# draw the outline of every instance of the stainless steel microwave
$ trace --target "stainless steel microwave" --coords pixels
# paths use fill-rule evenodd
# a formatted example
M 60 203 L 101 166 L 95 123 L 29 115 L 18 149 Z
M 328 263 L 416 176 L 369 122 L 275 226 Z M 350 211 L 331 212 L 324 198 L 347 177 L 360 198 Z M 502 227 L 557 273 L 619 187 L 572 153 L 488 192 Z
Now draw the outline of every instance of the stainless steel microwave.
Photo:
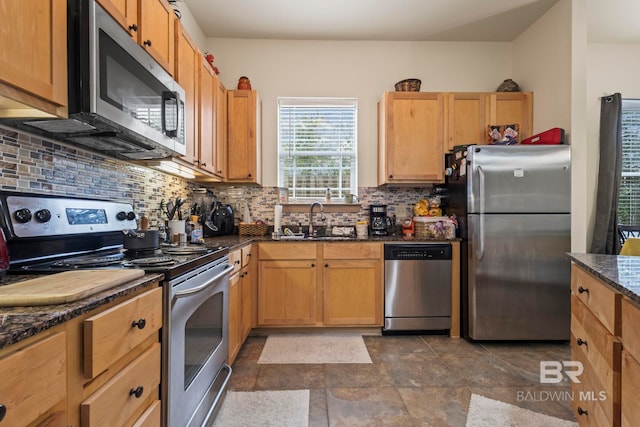
M 138 160 L 153 159 L 186 154 L 184 91 L 162 67 L 94 0 L 68 0 L 68 55 L 69 67 L 68 92 L 69 112 L 68 119 L 24 119 L 12 124 L 30 131 L 52 137 L 118 158 Z

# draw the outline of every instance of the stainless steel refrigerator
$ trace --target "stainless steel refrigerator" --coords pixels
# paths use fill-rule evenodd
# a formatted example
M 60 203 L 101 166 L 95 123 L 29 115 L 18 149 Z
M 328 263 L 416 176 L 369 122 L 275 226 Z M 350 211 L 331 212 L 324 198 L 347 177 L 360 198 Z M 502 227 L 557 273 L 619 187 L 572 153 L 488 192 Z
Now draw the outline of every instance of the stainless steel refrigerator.
M 460 208 L 463 251 L 463 296 L 466 300 L 462 305 L 465 336 L 475 340 L 568 340 L 570 336 L 570 262 L 566 254 L 570 249 L 571 168 L 570 147 L 565 145 L 515 146 L 474 146 L 454 154 L 458 167 L 449 179 L 451 206 Z

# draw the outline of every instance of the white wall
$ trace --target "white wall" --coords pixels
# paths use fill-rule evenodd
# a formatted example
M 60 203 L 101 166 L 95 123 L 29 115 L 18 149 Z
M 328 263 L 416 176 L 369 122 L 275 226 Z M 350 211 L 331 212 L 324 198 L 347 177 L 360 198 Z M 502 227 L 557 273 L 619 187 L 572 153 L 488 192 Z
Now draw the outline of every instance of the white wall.
M 585 9 L 579 3 L 585 0 L 561 0 L 517 38 L 513 41 L 513 72 L 514 78 L 524 90 L 534 91 L 534 134 L 555 127 L 564 128 L 568 142 L 572 145 L 572 250 L 584 252 L 586 248 L 586 239 L 588 224 L 585 206 L 588 202 L 584 184 L 587 168 L 585 149 L 587 143 L 584 128 L 586 113 L 584 100 L 585 84 L 586 26 L 582 13 Z
M 494 91 L 504 79 L 512 77 L 512 60 L 511 43 L 439 42 L 383 42 L 252 40 L 242 39 L 207 39 L 207 45 L 203 47 L 215 55 L 215 63 L 221 71 L 220 77 L 226 88 L 235 89 L 240 76 L 247 76 L 262 98 L 263 114 L 263 186 L 277 186 L 277 150 L 276 103 L 278 97 L 298 96 L 354 97 L 359 99 L 359 167 L 358 182 L 360 186 L 375 186 L 377 182 L 377 101 L 384 91 L 393 91 L 396 82 L 406 78 L 421 78 L 423 91 Z
M 593 230 L 597 189 L 597 176 L 599 156 L 600 97 L 618 92 L 622 94 L 623 98 L 640 98 L 640 79 L 637 72 L 640 68 L 640 44 L 615 44 L 589 43 L 588 48 L 587 71 L 587 95 L 586 100 L 588 119 L 586 128 L 587 134 L 587 167 L 592 172 L 587 176 L 586 189 L 590 202 L 587 208 L 589 223 L 589 230 Z M 591 240 L 591 233 L 589 233 L 589 243 Z

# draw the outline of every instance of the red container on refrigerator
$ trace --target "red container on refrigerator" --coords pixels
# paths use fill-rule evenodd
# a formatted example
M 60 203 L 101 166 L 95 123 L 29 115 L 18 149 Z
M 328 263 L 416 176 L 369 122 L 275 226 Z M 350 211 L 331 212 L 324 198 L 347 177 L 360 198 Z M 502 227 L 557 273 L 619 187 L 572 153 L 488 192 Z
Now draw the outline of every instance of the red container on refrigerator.
M 520 144 L 564 144 L 564 129 L 560 128 L 553 128 L 548 130 L 532 136 L 523 140 Z

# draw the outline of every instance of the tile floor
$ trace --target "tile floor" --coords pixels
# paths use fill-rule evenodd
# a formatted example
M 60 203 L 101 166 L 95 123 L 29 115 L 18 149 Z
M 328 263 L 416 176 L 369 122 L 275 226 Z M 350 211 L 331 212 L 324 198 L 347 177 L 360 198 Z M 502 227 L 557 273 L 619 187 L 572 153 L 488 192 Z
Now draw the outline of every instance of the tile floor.
M 471 392 L 559 418 L 574 420 L 570 400 L 565 398 L 570 390 L 569 382 L 565 381 L 557 385 L 541 384 L 539 380 L 539 361 L 544 360 L 570 360 L 569 343 L 471 343 L 463 339 L 454 339 L 440 335 L 418 336 L 365 336 L 364 340 L 372 360 L 373 364 L 261 365 L 257 362 L 267 337 L 249 337 L 243 346 L 234 364 L 229 390 L 238 391 L 310 389 L 309 426 L 465 426 Z M 541 391 L 556 392 L 552 395 Z

